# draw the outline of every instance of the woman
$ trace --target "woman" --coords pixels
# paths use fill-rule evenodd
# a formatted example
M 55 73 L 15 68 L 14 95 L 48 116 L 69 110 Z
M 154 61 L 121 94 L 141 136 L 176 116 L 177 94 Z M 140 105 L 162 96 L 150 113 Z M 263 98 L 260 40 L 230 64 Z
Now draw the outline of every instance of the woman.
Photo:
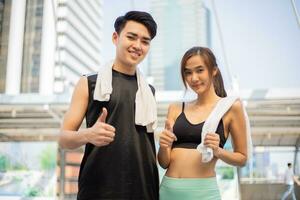
M 185 87 L 189 86 L 197 95 L 197 99 L 190 102 L 185 102 L 178 104 L 172 104 L 169 106 L 165 130 L 160 134 L 158 158 L 159 164 L 167 170 L 160 187 L 160 200 L 190 199 L 213 200 L 221 199 L 216 180 L 215 166 L 218 159 L 235 166 L 244 166 L 247 160 L 246 127 L 242 104 L 240 100 L 235 101 L 231 107 L 220 120 L 216 133 L 208 133 L 204 139 L 204 145 L 212 149 L 214 156 L 212 160 L 206 163 L 202 162 L 202 155 L 196 149 L 201 142 L 201 133 L 204 122 L 220 99 L 227 96 L 220 71 L 217 66 L 216 59 L 210 49 L 202 47 L 193 47 L 186 52 L 183 57 L 181 63 L 181 75 Z M 223 149 L 223 147 L 230 133 L 233 146 L 233 152 Z

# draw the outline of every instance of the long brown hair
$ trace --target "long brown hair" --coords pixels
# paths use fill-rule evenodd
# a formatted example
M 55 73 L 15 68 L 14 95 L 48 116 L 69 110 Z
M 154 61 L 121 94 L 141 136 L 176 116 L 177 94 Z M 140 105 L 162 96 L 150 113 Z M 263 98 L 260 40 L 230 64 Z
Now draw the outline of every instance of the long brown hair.
M 187 51 L 186 52 L 182 58 L 181 63 L 181 75 L 185 88 L 187 88 L 184 71 L 186 64 L 186 63 L 192 56 L 199 55 L 204 61 L 208 69 L 209 73 L 213 80 L 213 83 L 216 94 L 220 97 L 226 97 L 227 95 L 226 91 L 225 90 L 222 76 L 217 64 L 215 56 L 209 48 L 196 46 L 191 48 Z M 217 70 L 217 72 L 215 76 L 213 76 L 213 71 L 215 67 Z

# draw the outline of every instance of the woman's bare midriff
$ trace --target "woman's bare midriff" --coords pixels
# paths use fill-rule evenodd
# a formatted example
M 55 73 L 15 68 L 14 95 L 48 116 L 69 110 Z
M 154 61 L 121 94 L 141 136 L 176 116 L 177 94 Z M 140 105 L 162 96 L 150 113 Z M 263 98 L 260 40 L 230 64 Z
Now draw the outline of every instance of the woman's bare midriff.
M 214 170 L 217 159 L 215 158 L 211 161 L 207 163 L 202 163 L 201 159 L 201 155 L 196 149 L 178 148 L 173 148 L 171 152 L 171 154 L 170 163 L 166 173 L 166 176 L 176 178 L 204 178 L 213 177 L 215 176 L 215 172 Z

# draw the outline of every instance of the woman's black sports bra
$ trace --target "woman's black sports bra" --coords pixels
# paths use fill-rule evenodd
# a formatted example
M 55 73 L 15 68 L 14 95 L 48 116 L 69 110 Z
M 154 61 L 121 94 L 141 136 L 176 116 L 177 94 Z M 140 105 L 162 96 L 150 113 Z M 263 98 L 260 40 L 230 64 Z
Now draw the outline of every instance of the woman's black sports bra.
M 184 112 L 184 107 L 185 105 L 183 101 L 182 107 L 182 111 L 176 120 L 173 127 L 173 131 L 177 138 L 177 139 L 178 140 L 173 142 L 172 148 L 181 148 L 196 149 L 197 147 L 201 142 L 201 134 L 204 123 L 204 122 L 199 123 L 197 124 L 193 124 L 188 121 Z M 216 133 L 220 135 L 220 146 L 222 149 L 225 143 L 226 143 L 226 139 L 224 133 L 224 129 L 223 120 L 221 119 L 219 123 L 217 128 Z

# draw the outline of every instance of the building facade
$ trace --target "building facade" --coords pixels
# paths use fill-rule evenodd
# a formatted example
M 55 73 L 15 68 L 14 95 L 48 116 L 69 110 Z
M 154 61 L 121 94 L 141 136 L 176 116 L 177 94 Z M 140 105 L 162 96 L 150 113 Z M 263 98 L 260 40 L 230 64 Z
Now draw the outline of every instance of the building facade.
M 103 26 L 103 0 L 97 0 L 84 1 L 74 0 L 0 0 L 0 93 L 11 95 L 16 95 L 24 93 L 38 93 L 44 95 L 51 95 L 57 93 L 65 93 L 72 89 L 81 75 L 94 71 L 101 65 L 101 46 Z
M 194 46 L 210 46 L 210 14 L 208 9 L 204 5 L 202 1 L 196 0 L 152 0 L 150 6 L 150 10 L 158 24 L 158 33 L 152 44 L 149 57 L 149 75 L 154 79 L 153 83 L 156 89 L 173 90 L 179 90 L 183 87 L 180 81 L 180 60 L 186 50 Z

